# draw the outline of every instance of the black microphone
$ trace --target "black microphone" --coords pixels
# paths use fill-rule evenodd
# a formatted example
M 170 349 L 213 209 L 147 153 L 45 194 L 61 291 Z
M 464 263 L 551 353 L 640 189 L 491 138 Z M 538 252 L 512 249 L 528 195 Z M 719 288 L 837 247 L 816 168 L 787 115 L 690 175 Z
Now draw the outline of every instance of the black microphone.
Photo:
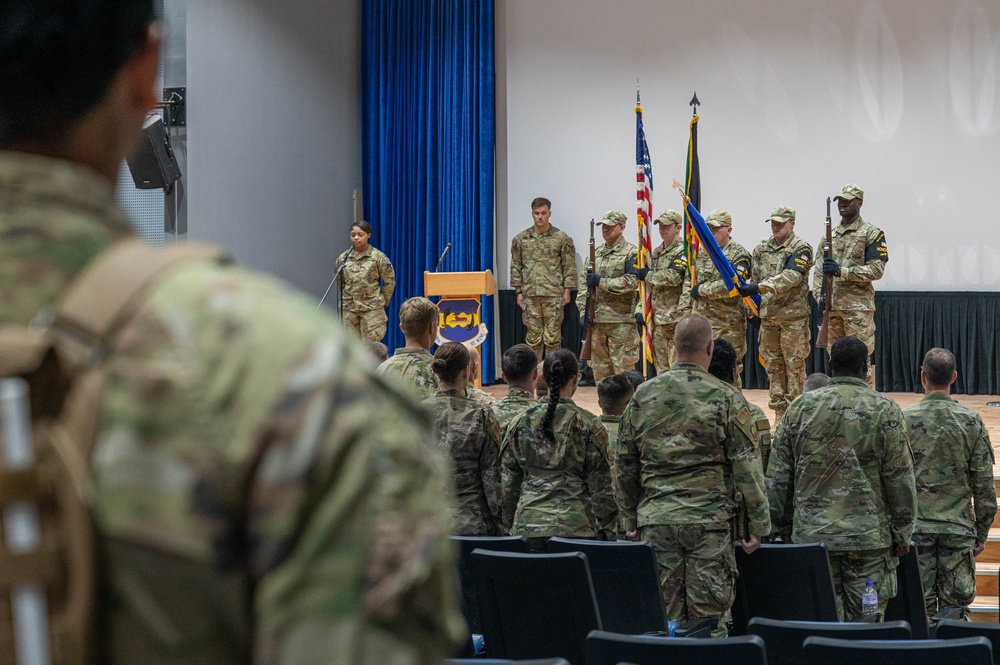
M 435 268 L 434 273 L 438 272 L 439 269 L 452 246 L 452 243 L 448 242 L 439 259 Z

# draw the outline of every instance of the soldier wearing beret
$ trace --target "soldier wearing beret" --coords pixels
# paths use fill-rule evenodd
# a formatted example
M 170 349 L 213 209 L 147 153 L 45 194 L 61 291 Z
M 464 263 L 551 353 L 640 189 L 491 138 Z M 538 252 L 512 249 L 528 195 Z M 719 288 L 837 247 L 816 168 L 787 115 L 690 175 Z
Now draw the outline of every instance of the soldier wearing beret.
M 833 298 L 828 335 L 828 349 L 842 336 L 854 336 L 866 344 L 870 356 L 874 353 L 875 331 L 875 302 L 873 282 L 883 276 L 888 257 L 885 235 L 880 229 L 864 221 L 860 214 L 864 199 L 864 192 L 856 184 L 845 184 L 836 198 L 842 222 L 833 230 L 832 257 L 816 263 L 813 290 L 815 299 L 820 302 L 824 274 L 833 274 Z M 869 363 L 866 381 L 874 389 L 874 369 Z M 817 246 L 816 256 L 824 255 L 825 235 Z
M 777 206 L 766 221 L 771 225 L 772 236 L 758 244 L 752 255 L 752 280 L 739 289 L 742 296 L 761 294 L 759 349 L 770 383 L 770 406 L 778 421 L 790 404 L 801 392 L 806 375 L 805 362 L 810 350 L 808 286 L 808 273 L 813 264 L 813 252 L 808 243 L 794 233 L 795 211 L 788 206 Z
M 627 218 L 621 211 L 611 210 L 606 213 L 599 222 L 605 243 L 596 250 L 596 264 L 592 273 L 587 275 L 586 285 L 595 287 L 595 326 L 592 337 L 592 365 L 595 379 L 598 383 L 608 376 L 634 368 L 639 359 L 639 338 L 635 323 L 635 309 L 637 298 L 637 281 L 635 265 L 637 254 L 637 247 L 623 238 Z M 581 290 L 576 303 L 581 312 L 586 312 L 586 291 Z M 584 327 L 588 324 L 584 315 L 581 322 Z

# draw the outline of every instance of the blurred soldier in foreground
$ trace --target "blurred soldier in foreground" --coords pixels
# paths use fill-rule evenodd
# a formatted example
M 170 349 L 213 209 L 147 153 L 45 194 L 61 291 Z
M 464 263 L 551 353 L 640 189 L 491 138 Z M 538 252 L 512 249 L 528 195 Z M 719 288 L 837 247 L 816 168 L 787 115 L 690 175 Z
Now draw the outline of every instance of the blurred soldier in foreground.
M 310 662 L 320 653 L 330 663 L 433 663 L 449 655 L 464 629 L 457 602 L 448 502 L 451 494 L 445 462 L 433 448 L 428 421 L 397 389 L 372 375 L 368 348 L 305 297 L 269 277 L 214 263 L 194 261 L 168 271 L 141 295 L 144 301 L 112 341 L 95 451 L 79 474 L 87 483 L 100 546 L 98 659 L 102 663 L 278 664 Z M 22 326 L 47 321 L 46 313 L 85 267 L 115 241 L 134 236 L 125 215 L 115 203 L 114 186 L 122 159 L 137 143 L 142 122 L 161 94 L 155 89 L 161 29 L 154 21 L 153 0 L 10 0 L 0 11 L 0 306 L 0 322 Z
M 439 322 L 439 311 L 437 305 L 422 296 L 406 299 L 400 308 L 400 330 L 404 333 L 405 346 L 396 349 L 392 356 L 382 363 L 377 371 L 380 376 L 394 376 L 400 378 L 402 383 L 412 389 L 417 398 L 422 399 L 432 396 L 438 387 L 437 378 L 431 368 L 433 357 L 429 351 L 436 338 Z
M 537 197 L 531 203 L 533 226 L 517 234 L 511 243 L 511 285 L 517 293 L 517 304 L 522 310 L 523 322 L 527 330 L 525 340 L 541 361 L 548 352 L 562 347 L 561 330 L 565 306 L 571 302 L 571 290 L 578 287 L 578 277 L 575 249 L 572 239 L 550 223 L 551 203 L 547 198 Z
M 613 210 L 607 212 L 599 222 L 605 243 L 596 250 L 596 263 L 592 274 L 587 274 L 586 285 L 595 287 L 595 326 L 592 338 L 592 356 L 591 361 L 595 382 L 599 383 L 606 377 L 635 367 L 639 359 L 639 339 L 635 322 L 635 309 L 637 298 L 637 280 L 634 272 L 637 255 L 637 247 L 623 238 L 627 218 L 621 211 Z M 582 288 L 578 294 L 577 305 L 580 312 L 586 312 L 586 291 Z M 581 318 L 581 328 L 587 326 L 585 313 Z
M 851 336 L 840 338 L 831 349 L 830 367 L 833 376 L 827 386 L 801 395 L 787 410 L 770 456 L 767 481 L 772 523 L 777 534 L 797 544 L 822 542 L 828 550 L 841 621 L 853 621 L 862 614 L 861 597 L 868 579 L 873 581 L 879 596 L 879 612 L 883 614 L 887 600 L 896 594 L 895 576 L 896 558 L 908 552 L 916 511 L 912 457 L 901 412 L 896 403 L 871 389 L 864 381 L 869 359 L 864 343 Z
M 955 358 L 947 349 L 933 348 L 924 357 L 921 369 L 921 380 L 926 395 L 920 402 L 902 410 L 913 451 L 917 496 L 917 518 L 912 541 L 916 545 L 924 589 L 928 618 L 947 606 L 969 606 L 975 597 L 976 587 L 974 557 L 982 553 L 997 509 L 997 500 L 993 477 L 994 452 L 987 430 L 979 414 L 949 398 L 950 387 L 957 377 Z
M 707 371 L 713 352 L 713 331 L 708 319 L 699 315 L 687 315 L 678 323 L 675 333 L 676 363 L 665 373 L 647 381 L 639 387 L 622 416 L 618 440 L 614 450 L 615 490 L 628 538 L 650 541 L 655 546 L 668 619 L 679 621 L 702 617 L 721 618 L 733 605 L 736 571 L 731 522 L 737 513 L 736 493 L 743 497 L 751 534 L 741 544 L 745 551 L 754 552 L 771 529 L 752 414 L 738 389 L 713 377 Z M 725 636 L 727 630 L 720 620 L 714 635 Z
M 809 244 L 794 233 L 795 211 L 787 206 L 780 206 L 773 209 L 771 216 L 766 221 L 770 223 L 773 236 L 758 244 L 752 255 L 752 280 L 739 289 L 742 296 L 761 294 L 759 344 L 760 354 L 768 376 L 770 400 L 769 405 L 778 421 L 789 405 L 801 392 L 806 375 L 805 363 L 810 350 L 808 273 L 813 263 L 812 249 Z

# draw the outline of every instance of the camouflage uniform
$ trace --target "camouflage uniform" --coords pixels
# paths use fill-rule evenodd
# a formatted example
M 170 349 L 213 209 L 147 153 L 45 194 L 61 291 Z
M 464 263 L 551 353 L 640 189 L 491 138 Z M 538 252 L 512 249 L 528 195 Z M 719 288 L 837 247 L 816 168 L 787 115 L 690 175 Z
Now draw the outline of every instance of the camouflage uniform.
M 319 652 L 340 663 L 439 663 L 463 637 L 463 622 L 457 605 L 446 462 L 432 448 L 430 424 L 408 399 L 372 373 L 367 349 L 310 300 L 269 277 L 232 267 L 192 262 L 173 269 L 152 285 L 136 315 L 123 326 L 110 364 L 88 487 L 102 556 L 98 575 L 103 663 L 281 664 L 307 662 Z M 0 321 L 22 325 L 55 301 L 82 268 L 114 240 L 132 235 L 109 182 L 85 168 L 45 158 L 0 152 L 0 268 L 6 288 L 0 290 Z
M 490 406 L 497 401 L 493 396 L 479 388 L 478 388 L 471 384 L 466 387 L 466 397 L 486 406 Z
M 672 364 L 674 356 L 673 336 L 676 325 L 690 307 L 690 301 L 686 295 L 682 296 L 687 269 L 683 239 L 678 239 L 668 247 L 662 244 L 652 251 L 649 264 L 650 270 L 645 281 L 650 286 L 653 309 L 653 336 L 654 364 L 658 375 L 666 372 Z
M 768 375 L 770 400 L 769 405 L 779 419 L 792 401 L 801 393 L 806 374 L 805 363 L 810 350 L 808 271 L 813 265 L 812 248 L 796 234 L 792 233 L 779 245 L 772 236 L 758 244 L 753 253 L 752 262 L 751 281 L 758 284 L 761 297 L 761 323 L 759 335 L 759 352 Z
M 601 245 L 595 252 L 596 261 L 595 272 L 602 276 L 595 292 L 595 324 L 592 336 L 592 356 L 591 361 L 596 383 L 609 376 L 634 368 L 639 359 L 639 337 L 636 326 L 635 313 L 637 294 L 637 278 L 632 274 L 624 274 L 628 265 L 634 265 L 637 257 L 637 247 L 621 237 L 614 246 Z M 581 289 L 578 295 L 577 306 L 581 313 L 586 311 L 586 289 Z
M 398 376 L 402 383 L 414 391 L 415 396 L 419 399 L 424 399 L 433 396 L 438 386 L 438 380 L 432 369 L 433 357 L 428 350 L 421 347 L 401 347 L 396 349 L 393 355 L 378 366 L 376 373 L 380 376 Z
M 502 398 L 494 402 L 491 406 L 501 428 L 502 436 L 500 441 L 505 442 L 507 437 L 507 430 L 510 423 L 529 406 L 537 404 L 534 394 L 522 388 L 510 387 L 507 394 Z
M 761 461 L 762 468 L 766 474 L 772 443 L 772 434 L 769 419 L 763 410 L 753 403 L 747 402 L 753 418 L 754 426 L 757 431 L 758 441 L 758 446 L 757 451 Z
M 365 341 L 379 341 L 385 336 L 387 323 L 385 309 L 389 303 L 395 287 L 395 275 L 393 267 L 386 255 L 369 244 L 364 253 L 359 254 L 353 249 L 347 251 L 338 260 L 335 270 L 340 268 L 340 264 L 345 264 L 341 277 L 342 291 L 342 309 L 345 322 L 358 332 Z
M 737 355 L 737 386 L 740 385 L 744 357 L 746 352 L 746 328 L 747 324 L 745 307 L 740 296 L 730 296 L 721 275 L 715 267 L 707 251 L 700 251 L 696 263 L 698 282 L 698 299 L 692 301 L 692 311 L 709 319 L 715 335 L 727 340 L 732 344 Z M 751 257 L 749 252 L 737 242 L 730 240 L 723 249 L 723 252 L 743 279 L 749 281 L 751 274 Z
M 534 538 L 555 536 L 615 539 L 618 512 L 611 486 L 606 432 L 598 417 L 576 405 L 569 397 L 560 397 L 553 419 L 554 443 L 544 435 L 542 425 L 549 403 L 537 403 L 527 409 L 510 424 L 502 456 L 502 496 L 504 524 L 512 534 Z
M 997 508 L 997 501 L 993 478 L 994 453 L 987 429 L 978 413 L 959 404 L 946 395 L 932 393 L 903 411 L 913 453 L 917 495 L 917 517 L 913 540 L 917 547 L 929 617 L 947 605 L 968 606 L 975 597 L 976 585 L 972 548 L 978 542 L 986 542 Z
M 536 233 L 534 226 L 519 233 L 514 237 L 511 246 L 510 284 L 513 288 L 524 296 L 523 322 L 526 328 L 525 343 L 532 348 L 538 358 L 543 359 L 547 352 L 561 348 L 562 342 L 561 330 L 564 313 L 562 298 L 565 290 L 577 288 L 578 282 L 575 247 L 572 240 L 567 234 L 550 224 L 549 229 L 544 233 Z
M 459 391 L 439 389 L 434 396 L 424 401 L 433 416 L 438 445 L 450 455 L 453 463 L 456 494 L 454 509 L 455 534 L 462 536 L 487 536 L 502 535 L 499 505 L 500 473 L 499 465 L 500 445 L 500 427 L 490 408 L 462 395 Z
M 880 612 L 895 593 L 895 559 L 891 556 L 890 545 L 909 545 L 916 509 L 912 456 L 901 412 L 895 402 L 870 389 L 860 378 L 832 377 L 828 386 L 802 395 L 787 410 L 770 458 L 767 479 L 772 524 L 777 534 L 791 538 L 796 543 L 824 543 L 829 553 L 841 619 L 851 620 L 861 614 L 861 596 L 867 579 L 873 580 L 878 591 Z
M 617 444 L 614 448 L 615 491 L 626 530 L 640 529 L 642 537 L 656 547 L 662 589 L 669 619 L 680 620 L 697 617 L 720 617 L 732 607 L 736 572 L 731 522 L 737 511 L 737 493 L 741 493 L 753 535 L 768 535 L 771 529 L 761 464 L 757 452 L 757 433 L 749 407 L 737 388 L 710 375 L 704 368 L 692 363 L 677 363 L 668 371 L 640 385 L 622 416 Z
M 849 224 L 840 223 L 832 232 L 833 257 L 841 267 L 841 275 L 832 279 L 833 297 L 831 308 L 827 350 L 841 337 L 854 336 L 866 344 L 870 356 L 875 351 L 875 296 L 873 282 L 883 276 L 888 257 L 884 232 L 859 217 Z M 822 261 L 826 241 L 825 234 L 816 247 L 816 261 L 814 274 L 813 293 L 816 300 L 820 301 L 823 280 Z M 874 367 L 869 365 L 868 383 L 874 389 Z

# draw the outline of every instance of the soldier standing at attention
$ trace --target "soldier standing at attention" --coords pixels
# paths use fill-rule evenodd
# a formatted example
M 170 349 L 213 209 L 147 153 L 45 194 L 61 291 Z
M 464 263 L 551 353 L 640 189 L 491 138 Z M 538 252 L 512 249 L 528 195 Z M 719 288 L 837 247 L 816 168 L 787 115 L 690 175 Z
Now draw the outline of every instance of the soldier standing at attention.
M 736 374 L 736 354 L 730 343 L 722 338 L 716 338 L 713 351 L 711 363 L 708 369 L 709 373 L 724 382 L 735 386 Z M 758 453 L 761 460 L 762 468 L 766 474 L 768 461 L 772 443 L 772 437 L 769 420 L 763 410 L 753 403 L 748 401 L 747 405 L 751 412 L 753 421 L 757 434 Z
M 427 417 L 391 384 L 372 374 L 368 349 L 312 300 L 267 275 L 208 261 L 188 261 L 155 278 L 139 296 L 143 301 L 111 341 L 93 455 L 77 469 L 86 486 L 99 548 L 95 637 L 101 664 L 290 665 L 312 661 L 321 653 L 328 663 L 440 663 L 462 642 L 463 622 L 458 607 L 446 461 L 434 448 Z M 41 322 L 82 273 L 116 241 L 135 238 L 125 214 L 115 201 L 115 182 L 123 159 L 138 143 L 144 119 L 162 97 L 156 82 L 162 30 L 155 20 L 153 0 L 7 0 L 0 13 L 0 320 L 19 327 Z
M 547 198 L 538 197 L 531 202 L 533 226 L 517 234 L 512 241 L 511 256 L 510 281 L 517 294 L 517 304 L 522 310 L 523 322 L 527 330 L 525 341 L 541 360 L 545 354 L 562 346 L 561 330 L 565 306 L 571 302 L 571 290 L 579 285 L 574 244 L 570 236 L 550 224 L 551 204 Z
M 500 427 L 490 407 L 465 396 L 465 389 L 471 370 L 468 347 L 460 343 L 448 342 L 439 346 L 435 353 L 432 367 L 438 378 L 439 386 L 434 396 L 423 401 L 433 416 L 438 445 L 449 454 L 454 467 L 456 498 L 454 510 L 456 536 L 490 536 L 503 535 L 499 507 L 499 481 Z
M 772 524 L 777 534 L 797 544 L 822 543 L 827 547 L 841 621 L 852 621 L 862 614 L 861 598 L 868 580 L 872 580 L 878 594 L 879 612 L 883 614 L 887 600 L 895 594 L 895 559 L 908 551 L 916 513 L 916 502 L 912 456 L 901 411 L 894 401 L 872 390 L 864 381 L 869 357 L 864 343 L 849 335 L 838 340 L 831 349 L 830 365 L 832 376 L 827 386 L 801 395 L 786 411 L 769 462 L 767 482 Z
M 632 382 L 625 373 L 609 376 L 597 386 L 599 408 L 600 406 L 602 412 L 600 419 L 608 433 L 609 450 L 613 449 L 618 434 L 621 416 L 635 389 Z
M 821 290 L 824 274 L 833 274 L 833 298 L 828 335 L 829 348 L 842 336 L 854 336 L 865 344 L 871 357 L 875 348 L 875 297 L 873 283 L 883 276 L 888 257 L 885 235 L 880 229 L 864 221 L 860 214 L 865 193 L 857 185 L 845 184 L 836 198 L 842 222 L 833 230 L 833 257 L 816 263 L 813 287 L 813 294 L 818 303 L 822 300 Z M 868 365 L 865 378 L 870 387 L 875 388 L 873 364 Z M 825 236 L 816 247 L 816 257 L 824 256 Z
M 723 338 L 731 343 L 737 354 L 737 387 L 741 386 L 741 377 L 746 349 L 746 335 L 747 317 L 741 296 L 730 294 L 721 275 L 714 265 L 707 251 L 701 251 L 696 262 L 698 282 L 691 290 L 692 310 L 708 319 L 717 337 Z M 741 244 L 730 239 L 732 228 L 731 214 L 724 210 L 713 210 L 706 219 L 706 223 L 727 258 L 744 280 L 749 282 L 751 275 L 751 255 Z
M 756 450 L 756 432 L 751 413 L 739 389 L 708 374 L 714 344 L 711 323 L 701 315 L 687 315 L 678 323 L 675 333 L 676 363 L 666 373 L 642 383 L 624 411 L 614 452 L 615 490 L 628 538 L 650 541 L 655 548 L 668 619 L 679 621 L 700 617 L 721 617 L 733 606 L 736 571 L 731 522 L 737 511 L 736 495 L 740 492 L 746 507 L 751 536 L 740 544 L 749 553 L 758 549 L 761 538 L 771 532 L 762 466 Z M 713 635 L 725 636 L 726 630 L 721 621 Z
M 527 535 L 533 550 L 544 551 L 544 544 L 550 536 L 615 540 L 618 512 L 611 486 L 606 432 L 598 417 L 575 404 L 571 399 L 576 390 L 579 377 L 579 366 L 575 355 L 565 348 L 548 353 L 544 361 L 544 373 L 551 391 L 547 402 L 536 403 L 514 419 L 510 425 L 502 456 L 502 498 L 504 523 L 512 535 Z
M 534 389 L 538 372 L 537 367 L 538 361 L 533 350 L 527 344 L 517 344 L 506 350 L 502 358 L 502 376 L 508 385 L 508 393 L 491 405 L 503 432 L 501 440 L 506 440 L 507 425 L 526 408 L 537 403 L 534 393 Z
M 387 324 L 385 309 L 389 305 L 395 286 L 395 275 L 393 267 L 386 255 L 371 245 L 372 228 L 367 221 L 362 220 L 352 223 L 350 237 L 353 248 L 340 256 L 335 267 L 335 272 L 344 266 L 341 276 L 342 298 L 342 308 L 345 322 L 360 334 L 365 341 L 380 341 L 385 335 Z
M 918 403 L 902 410 L 913 453 L 917 495 L 917 517 L 912 542 L 916 545 L 924 589 L 928 618 L 945 606 L 968 606 L 975 597 L 976 589 L 974 557 L 983 551 L 997 508 L 997 501 L 993 478 L 994 451 L 986 428 L 979 414 L 955 402 L 949 395 L 950 387 L 957 377 L 954 355 L 946 349 L 932 348 L 924 357 L 921 369 L 921 380 L 926 396 Z
M 690 301 L 682 296 L 687 269 L 687 263 L 684 251 L 684 244 L 680 236 L 681 223 L 683 216 L 675 210 L 666 210 L 655 221 L 663 243 L 652 251 L 648 267 L 635 269 L 635 273 L 638 279 L 646 281 L 651 290 L 653 309 L 653 334 L 654 364 L 657 374 L 663 374 L 671 365 L 673 354 L 673 334 L 677 323 L 689 307 Z
M 405 385 L 411 388 L 418 399 L 424 399 L 433 395 L 439 385 L 431 366 L 433 358 L 429 350 L 434 343 L 437 334 L 439 321 L 439 311 L 437 305 L 422 296 L 406 299 L 400 308 L 400 330 L 404 333 L 405 346 L 397 349 L 391 357 L 379 365 L 377 374 L 399 377 Z
M 739 289 L 742 296 L 761 295 L 759 349 L 769 380 L 770 407 L 779 421 L 791 402 L 801 393 L 806 374 L 805 363 L 810 350 L 808 273 L 813 264 L 812 248 L 802 239 L 794 233 L 795 211 L 788 206 L 777 206 L 767 220 L 771 224 L 772 236 L 758 244 L 752 255 L 752 280 Z
M 611 375 L 634 368 L 639 359 L 639 339 L 635 321 L 635 309 L 637 298 L 637 279 L 635 273 L 635 263 L 637 259 L 637 247 L 623 238 L 626 222 L 625 214 L 616 210 L 607 211 L 599 223 L 605 243 L 596 250 L 596 264 L 592 273 L 587 275 L 586 285 L 595 287 L 595 328 L 592 335 L 592 365 L 596 384 Z M 586 312 L 586 291 L 581 289 L 577 299 L 577 306 L 581 313 Z M 581 326 L 586 328 L 586 313 L 581 317 Z

